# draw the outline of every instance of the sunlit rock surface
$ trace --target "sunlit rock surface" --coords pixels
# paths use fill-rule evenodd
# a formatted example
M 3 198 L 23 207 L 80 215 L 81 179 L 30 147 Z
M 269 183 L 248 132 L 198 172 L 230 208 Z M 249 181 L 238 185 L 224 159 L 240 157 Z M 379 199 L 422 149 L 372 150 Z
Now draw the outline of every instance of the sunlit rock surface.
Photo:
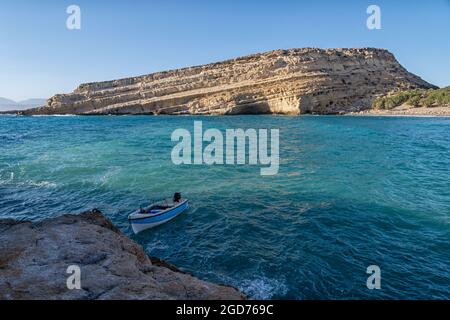
M 21 112 L 26 115 L 35 114 L 212 114 L 216 115 L 233 114 L 265 114 L 269 113 L 290 114 L 302 114 L 306 113 L 329 114 L 353 112 L 370 109 L 374 99 L 391 91 L 435 87 L 402 67 L 391 53 L 383 49 L 366 48 L 356 49 L 326 49 L 305 48 L 301 49 L 277 50 L 205 65 L 155 73 L 142 76 L 110 81 L 82 84 L 71 94 L 59 94 L 48 99 L 45 106 Z

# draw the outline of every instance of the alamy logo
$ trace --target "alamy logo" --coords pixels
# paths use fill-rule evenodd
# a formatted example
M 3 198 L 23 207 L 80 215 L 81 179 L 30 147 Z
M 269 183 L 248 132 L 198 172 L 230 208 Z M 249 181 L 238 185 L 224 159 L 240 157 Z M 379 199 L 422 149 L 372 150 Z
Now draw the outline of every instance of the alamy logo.
M 369 30 L 380 29 L 381 29 L 381 10 L 379 6 L 377 5 L 371 5 L 367 7 L 366 13 L 371 15 L 367 18 L 366 23 L 366 25 Z
M 66 21 L 66 25 L 67 29 L 72 30 L 80 30 L 81 28 L 81 10 L 79 6 L 77 5 L 71 5 L 67 7 L 66 12 L 69 15 Z
M 184 164 L 204 164 L 208 165 L 217 164 L 244 164 L 255 165 L 259 164 L 266 167 L 260 169 L 260 175 L 274 175 L 278 173 L 279 167 L 279 129 L 270 129 L 270 155 L 268 143 L 269 134 L 269 129 L 249 129 L 245 130 L 241 129 L 226 129 L 225 138 L 220 130 L 216 129 L 208 129 L 203 133 L 202 121 L 194 121 L 194 130 L 193 139 L 189 130 L 183 129 L 176 129 L 171 136 L 172 141 L 179 141 L 172 150 L 171 155 L 172 162 L 177 165 Z M 208 143 L 203 150 L 203 145 L 204 141 Z
M 369 267 L 368 265 L 366 272 L 367 274 L 371 274 L 367 279 L 366 284 L 367 288 L 371 290 L 376 289 L 381 289 L 381 270 L 379 266 L 375 265 L 370 265 Z
M 81 289 L 81 270 L 79 266 L 75 265 L 71 265 L 67 267 L 66 273 L 70 274 L 66 281 L 66 285 L 69 290 L 77 289 Z

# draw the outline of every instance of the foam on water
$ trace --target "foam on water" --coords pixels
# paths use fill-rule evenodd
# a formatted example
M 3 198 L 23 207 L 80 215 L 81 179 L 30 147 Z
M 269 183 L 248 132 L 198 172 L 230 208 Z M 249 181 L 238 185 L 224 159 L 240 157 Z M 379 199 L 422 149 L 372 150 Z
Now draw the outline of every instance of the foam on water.
M 285 296 L 288 290 L 287 286 L 284 281 L 269 278 L 265 277 L 261 277 L 253 279 L 241 281 L 243 282 L 238 288 L 243 292 L 249 297 L 256 299 L 270 299 L 276 296 L 281 297 Z

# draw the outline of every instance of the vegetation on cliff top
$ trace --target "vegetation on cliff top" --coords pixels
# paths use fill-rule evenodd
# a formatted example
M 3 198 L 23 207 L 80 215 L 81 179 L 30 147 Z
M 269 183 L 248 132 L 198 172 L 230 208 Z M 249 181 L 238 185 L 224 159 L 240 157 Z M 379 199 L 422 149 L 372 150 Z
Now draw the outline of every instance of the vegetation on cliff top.
M 403 91 L 398 92 L 382 97 L 376 99 L 373 103 L 373 109 L 392 109 L 403 104 L 410 105 L 416 107 L 430 107 L 437 106 L 450 105 L 450 86 L 444 88 L 438 89 L 419 89 Z

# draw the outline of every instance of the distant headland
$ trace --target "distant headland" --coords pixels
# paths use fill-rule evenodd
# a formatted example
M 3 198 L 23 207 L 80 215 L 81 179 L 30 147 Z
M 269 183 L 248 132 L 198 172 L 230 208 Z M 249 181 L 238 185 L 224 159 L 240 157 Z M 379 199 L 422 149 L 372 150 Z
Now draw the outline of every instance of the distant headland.
M 139 114 L 204 115 L 266 114 L 332 114 L 367 113 L 374 109 L 379 113 L 388 113 L 386 108 L 377 108 L 376 100 L 402 91 L 439 89 L 406 70 L 395 58 L 393 54 L 384 49 L 368 48 L 330 49 L 302 48 L 300 49 L 276 50 L 264 53 L 251 55 L 220 62 L 111 81 L 82 84 L 70 94 L 58 94 L 47 100 L 45 106 L 16 112 L 21 115 L 50 115 L 54 114 L 107 115 Z M 448 105 L 444 105 L 441 114 L 450 114 Z M 406 110 L 416 107 L 408 105 Z

